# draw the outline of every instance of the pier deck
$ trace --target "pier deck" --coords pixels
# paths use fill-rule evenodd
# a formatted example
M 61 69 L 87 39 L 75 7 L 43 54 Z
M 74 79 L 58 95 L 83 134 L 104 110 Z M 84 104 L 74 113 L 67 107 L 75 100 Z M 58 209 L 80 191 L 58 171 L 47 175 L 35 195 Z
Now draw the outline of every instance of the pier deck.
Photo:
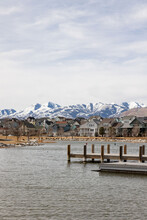
M 141 174 L 147 174 L 147 164 L 145 163 L 135 163 L 125 162 L 127 163 L 122 162 L 118 162 L 116 163 L 101 163 L 99 166 L 99 171 L 102 172 L 107 172 L 124 173 Z

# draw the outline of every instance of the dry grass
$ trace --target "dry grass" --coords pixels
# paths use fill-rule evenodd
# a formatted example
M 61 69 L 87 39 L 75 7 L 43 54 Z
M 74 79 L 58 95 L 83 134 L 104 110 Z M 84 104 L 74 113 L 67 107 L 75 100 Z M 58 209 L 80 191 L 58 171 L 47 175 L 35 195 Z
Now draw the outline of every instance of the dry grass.
M 37 136 L 33 136 L 29 137 L 29 139 L 28 141 L 28 137 L 24 136 L 20 136 L 18 139 L 16 136 L 6 136 L 8 137 L 0 135 L 0 143 L 5 144 L 13 144 L 15 145 L 20 144 L 24 144 L 30 142 L 44 143 L 48 143 L 52 142 L 50 141 L 44 137 L 38 138 Z
M 45 143 L 56 143 L 54 142 L 58 140 L 69 141 L 73 140 L 76 141 L 98 141 L 115 142 L 132 142 L 136 143 L 143 142 L 147 142 L 147 137 L 49 137 L 43 136 L 40 138 L 39 138 L 36 136 L 31 136 L 29 139 L 30 142 Z M 19 137 L 19 139 L 15 136 L 4 136 L 0 135 L 0 143 L 5 144 L 13 144 L 11 145 L 23 144 L 28 143 L 28 137 L 24 136 Z

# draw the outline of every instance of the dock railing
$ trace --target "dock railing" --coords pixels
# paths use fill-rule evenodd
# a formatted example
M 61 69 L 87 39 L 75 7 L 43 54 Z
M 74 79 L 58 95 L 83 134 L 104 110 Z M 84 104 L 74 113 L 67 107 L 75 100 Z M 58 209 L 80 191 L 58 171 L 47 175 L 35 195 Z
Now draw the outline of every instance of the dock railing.
M 83 148 L 83 154 L 79 154 L 71 153 L 71 145 L 68 145 L 67 148 L 67 159 L 69 163 L 71 160 L 71 158 L 82 158 L 84 163 L 85 161 L 86 163 L 87 159 L 91 159 L 93 162 L 96 158 L 97 159 L 101 162 L 104 162 L 105 160 L 109 163 L 112 159 L 114 162 L 114 160 L 122 162 L 122 161 L 125 162 L 129 160 L 138 161 L 143 163 L 143 162 L 147 161 L 147 155 L 145 155 L 145 145 L 139 147 L 139 151 L 138 155 L 131 154 L 127 154 L 127 145 L 121 146 L 119 148 L 119 153 L 115 154 L 110 153 L 110 146 L 108 143 L 107 148 L 107 153 L 105 153 L 104 149 L 104 145 L 101 145 L 101 152 L 99 153 L 95 153 L 94 144 L 92 144 L 91 149 L 91 153 L 87 153 L 87 144 L 85 144 Z

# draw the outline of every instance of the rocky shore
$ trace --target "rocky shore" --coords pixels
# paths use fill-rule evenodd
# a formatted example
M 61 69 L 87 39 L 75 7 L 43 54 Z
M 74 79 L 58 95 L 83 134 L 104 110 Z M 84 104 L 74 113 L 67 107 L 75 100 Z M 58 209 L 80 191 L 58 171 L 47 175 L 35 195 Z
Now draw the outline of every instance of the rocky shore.
M 0 143 L 0 148 L 5 148 L 18 147 L 31 146 L 36 146 L 43 145 L 43 143 L 39 143 L 35 142 L 34 143 L 30 142 L 26 143 L 20 143 L 10 144 L 6 143 L 8 144 Z
M 91 141 L 106 142 L 124 142 L 139 143 L 147 143 L 147 137 L 120 137 L 116 138 L 114 137 L 48 137 L 48 140 L 53 141 Z

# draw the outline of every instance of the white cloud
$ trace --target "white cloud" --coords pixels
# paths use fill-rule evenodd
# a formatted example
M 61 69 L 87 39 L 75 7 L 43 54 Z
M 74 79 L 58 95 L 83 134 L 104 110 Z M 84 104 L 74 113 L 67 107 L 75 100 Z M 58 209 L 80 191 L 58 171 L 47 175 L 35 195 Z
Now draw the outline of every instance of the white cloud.
M 136 20 L 141 21 L 139 22 L 146 21 L 147 21 L 147 4 L 145 4 L 141 5 L 138 9 L 138 6 L 135 8 L 134 13 L 135 14 L 131 15 L 133 19 L 134 18 Z
M 83 40 L 85 39 L 85 35 L 84 32 L 83 27 L 80 27 L 77 23 L 76 25 L 72 23 L 67 23 L 69 24 L 61 24 L 59 28 L 60 28 L 60 31 L 64 33 L 66 35 L 72 38 L 78 39 L 80 40 L 84 39 Z
M 13 60 L 14 57 L 18 57 L 17 58 L 21 56 L 25 55 L 32 52 L 32 50 L 30 49 L 22 49 L 18 50 L 14 50 L 8 51 L 0 52 L 0 57 L 4 57 L 8 59 L 8 58 L 12 58 Z
M 0 13 L 2 21 L 0 24 L 1 31 L 0 42 L 0 75 L 3 80 L 0 81 L 0 91 L 2 95 L 0 99 L 1 106 L 18 107 L 20 108 L 36 102 L 46 102 L 50 99 L 60 104 L 67 104 L 88 102 L 92 101 L 113 102 L 120 102 L 125 99 L 129 101 L 134 99 L 142 102 L 146 102 L 146 72 L 147 66 L 146 62 L 147 50 L 146 13 L 147 7 L 142 0 L 138 1 L 134 0 L 126 1 L 119 1 L 115 0 L 111 1 L 96 0 L 85 1 L 81 0 L 71 2 L 64 0 L 60 3 L 55 0 L 53 2 L 45 0 L 43 1 L 36 0 L 34 5 L 34 0 L 26 1 L 21 1 L 21 7 L 17 6 L 19 1 L 16 0 L 14 4 L 9 0 L 6 1 L 12 4 L 8 7 L 4 6 L 0 8 Z
M 0 15 L 8 15 L 13 14 L 17 12 L 20 12 L 21 10 L 22 9 L 16 6 L 13 7 L 0 7 Z

